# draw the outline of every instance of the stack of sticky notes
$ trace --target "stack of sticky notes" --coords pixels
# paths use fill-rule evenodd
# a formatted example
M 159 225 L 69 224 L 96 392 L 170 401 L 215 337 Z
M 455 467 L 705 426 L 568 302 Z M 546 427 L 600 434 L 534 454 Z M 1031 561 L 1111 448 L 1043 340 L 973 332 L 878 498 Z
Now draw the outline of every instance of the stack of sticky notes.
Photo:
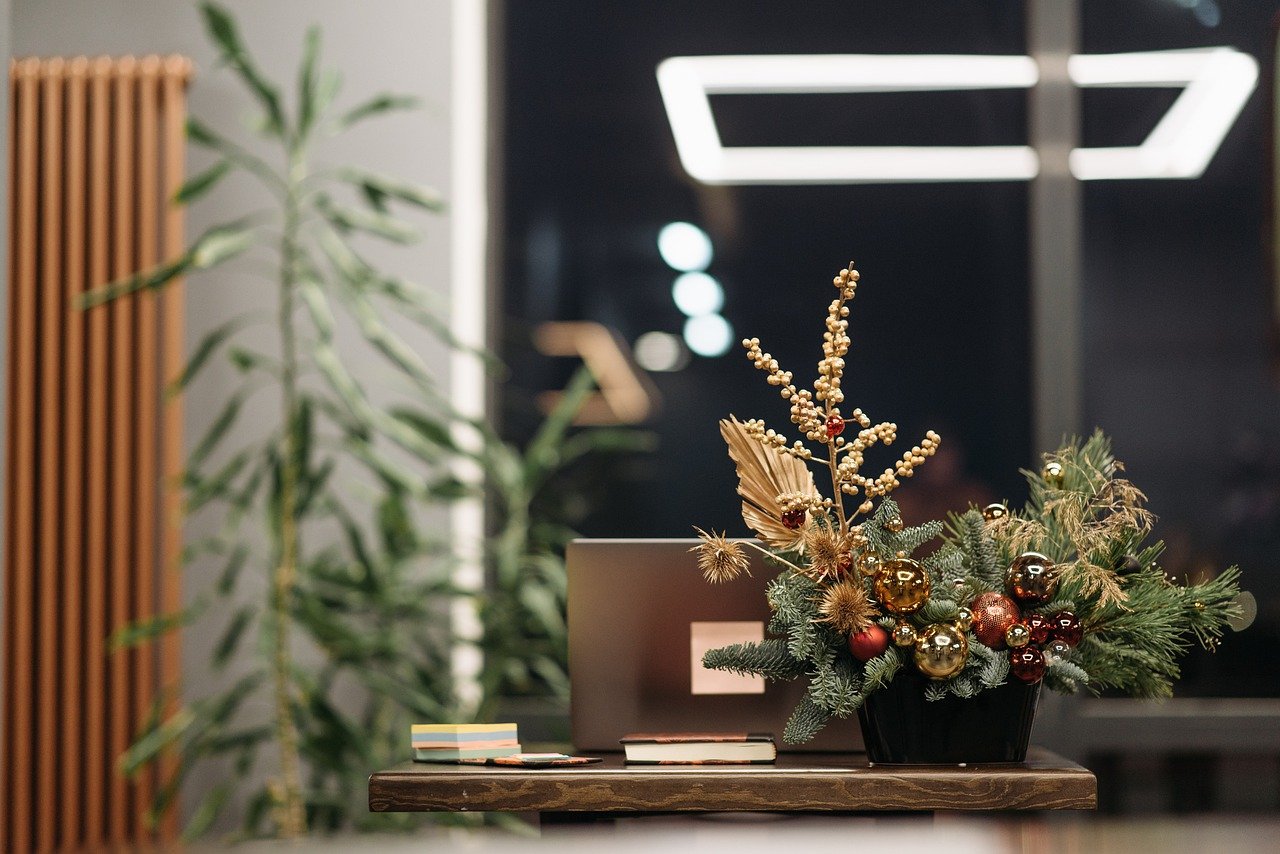
M 415 724 L 411 726 L 411 738 L 416 761 L 437 762 L 456 762 L 463 759 L 484 759 L 510 756 L 521 753 L 521 746 L 518 740 L 517 725 L 513 723 L 493 724 Z

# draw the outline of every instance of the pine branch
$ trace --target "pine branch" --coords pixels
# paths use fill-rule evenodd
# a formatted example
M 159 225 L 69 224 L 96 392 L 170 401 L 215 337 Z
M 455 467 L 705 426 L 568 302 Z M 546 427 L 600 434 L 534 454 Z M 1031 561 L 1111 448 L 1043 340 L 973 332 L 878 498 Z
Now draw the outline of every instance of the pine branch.
M 930 680 L 925 689 L 925 699 L 929 702 L 935 702 L 943 699 L 947 696 L 948 688 L 946 681 L 936 680 Z
M 891 647 L 880 655 L 870 660 L 863 665 L 862 689 L 865 695 L 888 685 L 903 665 L 902 657 L 897 648 Z
M 768 639 L 760 642 L 736 644 L 707 651 L 702 658 L 703 666 L 709 669 L 726 671 L 742 675 L 756 675 L 775 680 L 790 680 L 803 675 L 805 671 L 804 665 L 789 654 L 785 642 L 779 639 Z
M 957 602 L 951 599 L 935 598 L 930 598 L 919 612 L 923 620 L 927 623 L 947 622 L 956 619 L 959 607 Z
M 815 735 L 825 726 L 830 717 L 827 711 L 817 705 L 807 693 L 801 700 L 786 723 L 783 735 L 783 740 L 789 744 L 802 744 L 812 740 Z
M 1044 677 L 1046 685 L 1054 690 L 1064 693 L 1076 693 L 1080 688 L 1089 685 L 1089 675 L 1079 666 L 1062 658 L 1054 658 L 1047 666 Z
M 860 693 L 861 681 L 848 662 L 840 659 L 820 662 L 811 675 L 808 694 L 816 704 L 833 716 L 844 718 L 854 713 L 863 702 L 864 696 Z

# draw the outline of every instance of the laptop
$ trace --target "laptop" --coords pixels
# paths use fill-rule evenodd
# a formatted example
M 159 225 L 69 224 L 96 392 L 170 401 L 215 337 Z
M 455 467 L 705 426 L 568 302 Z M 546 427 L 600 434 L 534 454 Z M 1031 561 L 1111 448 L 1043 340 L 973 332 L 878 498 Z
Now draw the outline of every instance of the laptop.
M 706 583 L 690 550 L 696 539 L 577 539 L 567 545 L 568 611 L 571 733 L 575 748 L 583 752 L 620 750 L 618 740 L 629 732 L 685 732 L 736 731 L 773 733 L 781 750 L 862 751 L 859 727 L 855 718 L 833 719 L 816 739 L 804 745 L 790 746 L 781 741 L 785 723 L 805 691 L 805 681 L 779 682 L 707 670 L 700 665 L 705 650 L 737 642 L 763 639 L 770 616 L 764 588 L 779 570 L 764 565 L 761 556 L 752 550 L 751 576 L 716 585 Z

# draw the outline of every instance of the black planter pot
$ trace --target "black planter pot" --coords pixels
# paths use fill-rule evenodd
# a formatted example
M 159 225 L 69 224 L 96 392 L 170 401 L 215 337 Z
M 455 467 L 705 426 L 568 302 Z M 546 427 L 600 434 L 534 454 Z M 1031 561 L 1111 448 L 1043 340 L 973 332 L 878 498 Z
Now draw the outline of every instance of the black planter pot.
M 874 763 L 893 764 L 940 764 L 1022 762 L 1025 758 L 1041 683 L 1030 685 L 1014 679 L 997 688 L 984 690 L 971 698 L 963 699 L 950 695 L 941 700 L 930 702 L 925 699 L 925 688 L 929 680 L 913 669 L 899 674 L 888 686 L 870 694 L 859 711 L 859 719 L 869 760 Z

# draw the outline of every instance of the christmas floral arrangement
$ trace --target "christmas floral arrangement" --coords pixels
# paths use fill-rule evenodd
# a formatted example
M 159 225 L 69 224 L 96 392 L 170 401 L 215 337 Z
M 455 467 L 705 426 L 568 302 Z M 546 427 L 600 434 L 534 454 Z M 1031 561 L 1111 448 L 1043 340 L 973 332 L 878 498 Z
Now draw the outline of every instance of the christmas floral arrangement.
M 800 387 L 754 337 L 743 342 L 749 358 L 790 405 L 790 421 L 805 438 L 792 443 L 759 420 L 726 419 L 719 425 L 738 475 L 743 518 L 759 542 L 733 540 L 698 529 L 697 563 L 710 583 L 728 582 L 749 569 L 747 549 L 756 549 L 781 570 L 766 592 L 772 612 L 768 639 L 708 651 L 704 666 L 771 679 L 808 679 L 808 690 L 783 731 L 787 743 L 806 743 L 833 717 L 851 716 L 874 693 L 911 668 L 925 676 L 925 699 L 970 698 L 1013 680 L 1066 692 L 1118 689 L 1138 697 L 1168 697 L 1179 672 L 1177 659 L 1195 641 L 1213 650 L 1236 607 L 1238 571 L 1232 567 L 1205 584 L 1174 584 L 1158 565 L 1163 544 L 1148 541 L 1153 519 L 1101 433 L 1047 455 L 1042 472 L 1027 472 L 1031 499 L 1020 512 L 999 504 L 915 527 L 905 527 L 890 493 L 935 453 L 942 439 L 931 431 L 885 470 L 871 477 L 862 473 L 869 450 L 896 441 L 897 424 L 873 422 L 860 408 L 846 409 L 842 382 L 849 345 L 848 314 L 860 276 L 852 263 L 832 280 L 837 293 L 828 308 L 821 360 L 812 390 Z M 830 476 L 830 495 L 818 490 L 811 465 Z

